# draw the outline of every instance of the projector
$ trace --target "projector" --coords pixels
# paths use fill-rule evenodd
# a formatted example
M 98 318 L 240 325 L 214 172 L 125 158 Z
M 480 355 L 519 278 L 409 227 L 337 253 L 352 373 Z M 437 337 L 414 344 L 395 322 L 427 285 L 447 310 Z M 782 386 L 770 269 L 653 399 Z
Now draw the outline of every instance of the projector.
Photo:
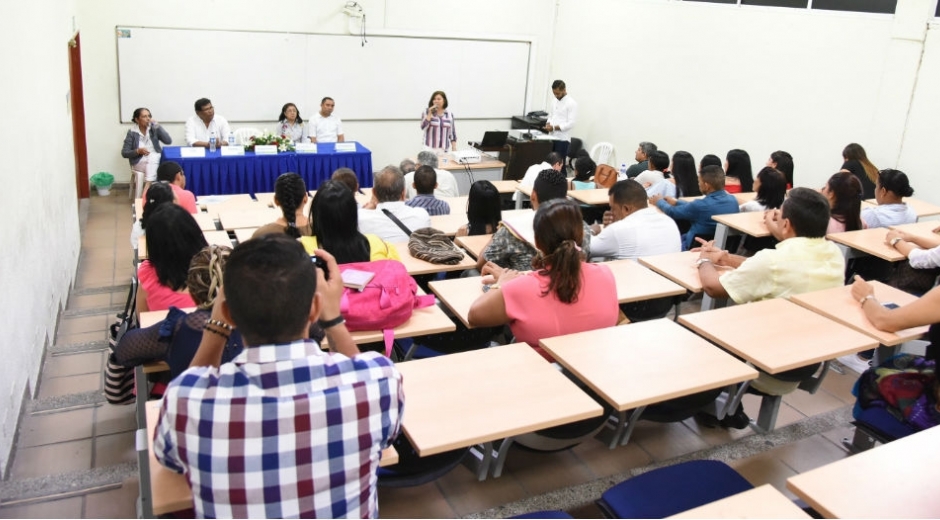
M 473 149 L 469 149 L 465 150 L 455 151 L 452 154 L 456 162 L 466 164 L 480 163 L 482 160 L 482 154 L 479 150 Z

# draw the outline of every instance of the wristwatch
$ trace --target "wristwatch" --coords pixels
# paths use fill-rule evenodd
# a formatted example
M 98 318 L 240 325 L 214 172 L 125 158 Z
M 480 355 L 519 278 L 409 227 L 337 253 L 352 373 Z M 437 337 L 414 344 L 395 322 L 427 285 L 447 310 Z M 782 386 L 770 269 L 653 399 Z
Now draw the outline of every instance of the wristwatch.
M 866 301 L 875 299 L 875 297 L 873 294 L 869 294 L 859 299 L 859 302 L 861 306 L 865 306 L 864 305 Z
M 700 266 L 706 263 L 712 263 L 711 259 L 705 258 L 701 258 L 696 261 L 696 267 L 702 267 Z
M 891 247 L 895 247 L 898 242 L 902 240 L 902 238 L 900 237 L 896 237 L 891 240 L 890 241 L 889 243 Z

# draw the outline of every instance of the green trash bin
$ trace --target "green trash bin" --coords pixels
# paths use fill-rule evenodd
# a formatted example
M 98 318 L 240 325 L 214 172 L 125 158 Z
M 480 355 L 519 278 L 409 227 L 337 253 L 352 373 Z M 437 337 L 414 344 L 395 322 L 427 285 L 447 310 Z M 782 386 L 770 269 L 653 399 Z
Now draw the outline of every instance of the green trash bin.
M 114 177 L 112 174 L 105 172 L 98 172 L 90 177 L 91 182 L 96 188 L 100 196 L 108 196 L 112 185 L 114 181 Z

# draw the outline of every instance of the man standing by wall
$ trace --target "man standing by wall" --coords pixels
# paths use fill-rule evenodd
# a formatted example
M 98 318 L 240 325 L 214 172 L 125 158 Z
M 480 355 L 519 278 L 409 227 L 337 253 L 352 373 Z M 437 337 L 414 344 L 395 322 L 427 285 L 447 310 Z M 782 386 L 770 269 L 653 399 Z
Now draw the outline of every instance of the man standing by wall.
M 553 136 L 556 140 L 554 144 L 554 151 L 559 153 L 562 157 L 566 157 L 570 143 L 571 137 L 570 133 L 576 121 L 577 113 L 577 102 L 567 94 L 565 81 L 555 80 L 552 84 L 552 92 L 556 99 L 553 104 L 551 114 L 543 130 Z

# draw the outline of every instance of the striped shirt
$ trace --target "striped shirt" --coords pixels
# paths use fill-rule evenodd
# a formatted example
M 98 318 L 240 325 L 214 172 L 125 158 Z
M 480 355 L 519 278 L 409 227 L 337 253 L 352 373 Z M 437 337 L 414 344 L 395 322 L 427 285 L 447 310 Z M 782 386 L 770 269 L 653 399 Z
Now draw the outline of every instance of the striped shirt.
M 401 376 L 390 360 L 372 351 L 352 357 L 323 353 L 315 341 L 303 340 L 294 343 L 248 347 L 232 361 L 217 367 L 192 367 L 171 382 L 165 394 L 155 432 L 153 450 L 158 461 L 172 470 L 185 473 L 193 493 L 195 511 L 198 517 L 237 518 L 339 517 L 377 518 L 376 473 L 381 452 L 399 433 L 404 401 Z
M 443 215 L 450 215 L 450 205 L 445 201 L 438 199 L 433 195 L 428 195 L 420 194 L 406 201 L 406 205 L 411 207 L 422 208 L 426 210 L 430 216 Z
M 441 116 L 434 116 L 429 120 L 425 117 L 426 112 L 422 113 L 421 128 L 424 133 L 424 145 L 433 149 L 445 149 L 450 148 L 450 143 L 457 140 L 453 115 L 446 110 Z

